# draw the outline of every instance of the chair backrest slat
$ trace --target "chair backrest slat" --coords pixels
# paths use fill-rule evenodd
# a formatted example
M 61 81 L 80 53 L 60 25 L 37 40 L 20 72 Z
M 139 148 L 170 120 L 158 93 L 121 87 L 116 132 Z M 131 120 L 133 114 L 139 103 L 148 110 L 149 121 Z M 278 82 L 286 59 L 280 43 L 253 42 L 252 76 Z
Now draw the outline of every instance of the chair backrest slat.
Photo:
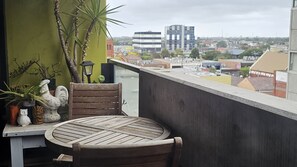
M 179 136 L 171 139 L 161 140 L 144 143 L 122 145 L 101 145 L 95 146 L 81 145 L 78 143 L 73 143 L 73 166 L 76 167 L 82 166 L 87 167 L 97 166 L 98 167 L 119 167 L 123 166 L 128 167 L 177 167 L 179 162 L 182 146 L 182 140 Z
M 80 118 L 80 117 L 100 115 L 118 115 L 122 114 L 122 87 L 121 83 L 107 84 L 95 84 L 75 83 L 71 82 L 70 85 L 69 108 L 69 119 Z

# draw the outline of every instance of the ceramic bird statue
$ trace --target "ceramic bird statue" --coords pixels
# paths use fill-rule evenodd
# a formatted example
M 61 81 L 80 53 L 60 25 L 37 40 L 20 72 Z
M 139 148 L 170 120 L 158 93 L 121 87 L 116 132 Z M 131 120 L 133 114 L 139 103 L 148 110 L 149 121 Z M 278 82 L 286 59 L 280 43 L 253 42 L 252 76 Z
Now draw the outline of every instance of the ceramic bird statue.
M 31 122 L 31 121 L 29 117 L 28 116 L 28 109 L 20 109 L 20 111 L 19 115 L 17 119 L 18 124 L 22 126 L 26 126 L 32 123 Z
M 55 96 L 54 96 L 49 92 L 48 83 L 51 82 L 47 79 L 46 79 L 42 81 L 41 82 L 39 86 L 41 87 L 40 92 L 43 95 L 41 95 L 46 102 L 46 105 L 44 105 L 44 110 L 45 108 L 44 115 L 44 122 L 54 122 L 59 121 L 61 117 L 60 116 L 57 111 L 60 106 L 65 106 L 68 102 L 68 91 L 66 87 L 62 86 L 58 86 L 55 91 Z

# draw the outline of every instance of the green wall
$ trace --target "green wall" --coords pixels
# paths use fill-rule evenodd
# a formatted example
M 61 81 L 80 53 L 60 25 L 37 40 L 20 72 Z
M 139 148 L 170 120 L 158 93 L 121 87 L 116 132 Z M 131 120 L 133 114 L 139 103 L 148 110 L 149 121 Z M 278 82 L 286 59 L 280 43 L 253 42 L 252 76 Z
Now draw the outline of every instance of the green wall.
M 70 75 L 67 68 L 59 41 L 57 27 L 54 15 L 54 0 L 5 0 L 6 43 L 7 47 L 6 54 L 7 52 L 9 72 L 10 72 L 17 67 L 15 60 L 20 64 L 33 58 L 40 59 L 40 63 L 50 66 L 53 64 L 59 63 L 57 67 L 64 73 L 56 78 L 57 85 L 64 85 L 68 87 L 70 79 Z M 106 61 L 106 38 L 103 32 L 98 41 L 98 37 L 94 35 L 91 39 L 87 53 L 86 60 L 90 60 L 94 62 L 94 72 L 92 76 L 92 80 L 96 79 L 101 72 L 101 63 Z M 39 83 L 41 79 L 40 77 L 28 74 L 24 74 L 16 79 L 10 79 L 10 84 L 35 84 Z M 72 5 L 75 0 L 61 0 L 61 10 L 72 11 Z M 64 19 L 70 16 L 63 15 Z M 102 0 L 105 4 L 107 0 Z

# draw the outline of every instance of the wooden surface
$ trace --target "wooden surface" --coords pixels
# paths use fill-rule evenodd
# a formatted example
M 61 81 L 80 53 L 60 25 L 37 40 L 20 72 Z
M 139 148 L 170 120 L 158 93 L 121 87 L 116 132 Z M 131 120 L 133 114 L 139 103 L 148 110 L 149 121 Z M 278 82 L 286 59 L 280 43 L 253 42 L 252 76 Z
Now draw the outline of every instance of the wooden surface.
M 58 123 L 57 122 L 53 123 L 45 123 L 37 125 L 29 125 L 24 127 L 20 126 L 15 126 L 8 124 L 7 123 L 3 131 L 2 136 L 5 137 L 9 137 L 26 136 L 43 135 L 44 135 L 45 131 L 49 128 Z
M 76 119 L 71 120 L 55 125 L 51 128 L 47 130 L 45 134 L 46 142 L 47 146 L 52 149 L 58 152 L 66 154 L 72 154 L 72 144 L 78 142 L 83 145 L 106 145 L 140 143 L 147 142 L 153 140 L 159 140 L 166 139 L 170 134 L 169 130 L 160 124 L 150 119 L 143 118 L 139 117 L 119 116 L 114 115 L 112 116 L 101 116 L 87 117 Z
M 69 119 L 81 118 L 81 117 L 101 115 L 120 115 L 122 111 L 122 87 L 121 83 L 115 84 L 116 83 L 102 84 L 95 84 L 73 83 L 71 81 L 70 85 L 69 108 Z
M 92 166 L 101 167 L 118 167 L 122 166 L 129 167 L 178 167 L 182 146 L 182 140 L 179 136 L 172 139 L 158 140 L 136 144 L 107 145 L 94 145 L 96 146 L 83 145 L 76 143 L 73 144 L 73 167 L 78 167 L 82 166 L 87 167 L 94 167 Z

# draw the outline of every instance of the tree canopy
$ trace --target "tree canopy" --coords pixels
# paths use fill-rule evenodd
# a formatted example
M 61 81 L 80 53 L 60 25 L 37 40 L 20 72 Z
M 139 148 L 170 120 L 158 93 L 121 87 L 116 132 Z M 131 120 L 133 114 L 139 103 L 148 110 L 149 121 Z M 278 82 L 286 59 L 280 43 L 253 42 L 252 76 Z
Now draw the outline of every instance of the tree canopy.
M 205 53 L 202 57 L 203 59 L 208 60 L 216 60 L 217 58 L 221 53 L 217 51 L 207 51 L 209 52 L 205 52 Z
M 241 59 L 242 58 L 245 56 L 260 56 L 264 53 L 263 52 L 261 49 L 257 48 L 252 48 L 248 49 L 239 55 Z
M 161 52 L 161 56 L 164 58 L 165 57 L 170 57 L 170 53 L 167 49 L 163 49 Z
M 182 49 L 176 49 L 175 51 L 175 55 L 178 56 L 183 56 L 184 54 Z
M 192 50 L 190 54 L 190 57 L 193 58 L 199 58 L 199 50 L 196 48 L 192 49 Z
M 216 46 L 218 47 L 216 48 L 227 48 L 227 44 L 226 41 L 219 41 Z
M 245 66 L 246 67 L 241 67 L 240 72 L 240 76 L 242 76 L 244 78 L 249 76 L 249 67 Z

